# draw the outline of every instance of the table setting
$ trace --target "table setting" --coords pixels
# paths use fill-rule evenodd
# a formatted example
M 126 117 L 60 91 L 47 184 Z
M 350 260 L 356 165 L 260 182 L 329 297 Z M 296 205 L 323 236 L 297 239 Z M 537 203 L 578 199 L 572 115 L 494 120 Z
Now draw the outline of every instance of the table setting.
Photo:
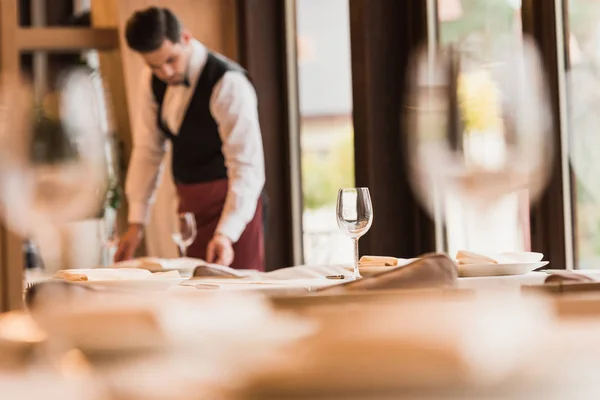
M 293 265 L 262 273 L 252 265 L 237 269 L 189 256 L 188 250 L 198 235 L 194 213 L 178 213 L 170 236 L 179 248 L 180 258 L 146 256 L 90 268 L 47 270 L 25 276 L 24 309 L 0 315 L 0 392 L 3 399 L 55 398 L 63 400 L 262 399 L 532 399 L 568 400 L 598 398 L 600 390 L 600 273 L 553 270 L 544 254 L 489 241 L 484 215 L 498 199 L 523 189 L 535 200 L 547 181 L 549 161 L 545 97 L 537 52 L 525 43 L 521 57 L 491 51 L 480 58 L 467 48 L 441 48 L 436 63 L 418 53 L 409 87 L 407 122 L 414 133 L 409 139 L 411 178 L 416 197 L 437 223 L 445 215 L 444 196 L 456 196 L 467 210 L 464 246 L 423 254 L 361 254 L 359 242 L 376 222 L 377 194 L 364 187 L 339 188 L 335 216 L 340 231 L 354 244 L 351 265 Z M 56 132 L 61 150 L 32 161 L 22 152 L 5 167 L 24 170 L 30 181 L 2 181 L 2 202 L 13 206 L 24 192 L 28 201 L 7 218 L 9 225 L 31 235 L 38 219 L 44 229 L 74 219 L 70 212 L 57 212 L 63 200 L 43 201 L 43 188 L 67 187 L 90 201 L 73 211 L 79 218 L 94 208 L 103 177 L 92 175 L 92 184 L 75 187 L 71 183 L 95 163 L 94 141 L 79 149 L 67 130 Z M 491 120 L 472 121 L 464 110 L 465 76 L 485 74 L 495 86 Z M 89 134 L 98 129 L 95 118 L 87 119 L 75 116 L 70 127 Z M 75 108 L 77 96 L 95 103 L 73 85 L 67 107 Z M 432 102 L 432 91 L 441 87 L 446 91 L 440 102 Z M 24 207 L 33 207 L 35 214 L 23 213 Z M 119 240 L 113 231 L 110 245 Z

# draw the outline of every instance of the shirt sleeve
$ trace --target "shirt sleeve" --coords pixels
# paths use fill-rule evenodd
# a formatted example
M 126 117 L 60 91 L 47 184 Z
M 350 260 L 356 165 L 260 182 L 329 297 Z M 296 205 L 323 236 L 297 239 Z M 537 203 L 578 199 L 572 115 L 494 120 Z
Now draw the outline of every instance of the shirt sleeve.
M 223 143 L 222 149 L 228 174 L 229 185 L 224 207 L 216 232 L 225 235 L 234 242 L 238 240 L 247 225 L 254 217 L 258 200 L 265 183 L 265 173 L 263 148 L 261 132 L 259 123 L 256 93 L 253 86 L 244 74 L 237 72 L 227 72 L 217 84 L 213 90 L 210 107 L 213 117 L 218 124 L 220 137 Z
M 155 195 L 158 180 L 162 171 L 162 163 L 165 152 L 166 141 L 164 137 L 159 131 L 157 124 L 157 112 L 158 106 L 154 99 L 151 87 L 151 74 L 146 70 L 140 85 L 139 104 L 137 115 L 134 124 L 132 137 L 133 141 L 133 146 L 125 188 L 129 206 L 129 213 L 128 217 L 129 223 L 137 223 L 146 224 Z

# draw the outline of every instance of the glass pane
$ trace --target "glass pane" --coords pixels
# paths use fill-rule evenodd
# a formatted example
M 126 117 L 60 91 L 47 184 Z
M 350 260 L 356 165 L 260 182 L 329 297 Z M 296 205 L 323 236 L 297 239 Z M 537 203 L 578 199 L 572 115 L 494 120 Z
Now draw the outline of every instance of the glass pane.
M 486 213 L 486 223 L 493 233 L 493 240 L 490 234 L 479 240 L 476 234 L 470 235 L 469 232 L 477 232 L 478 221 L 473 221 L 471 213 L 458 199 L 448 196 L 445 200 L 444 205 L 448 253 L 454 255 L 460 249 L 495 252 L 528 250 L 530 246 L 529 229 L 529 199 L 526 191 L 507 195 L 498 200 Z M 522 37 L 521 0 L 438 0 L 438 20 L 439 42 L 443 44 L 455 44 L 463 48 L 467 47 L 476 49 L 482 42 L 491 45 L 510 34 Z M 474 97 L 467 99 L 462 107 L 471 107 L 471 110 L 463 110 L 464 114 L 469 116 L 471 121 L 482 123 L 489 111 L 481 104 L 490 104 L 489 91 L 485 91 L 486 83 L 481 81 L 482 77 L 476 74 L 460 76 L 467 94 Z M 474 152 L 493 157 L 498 156 L 494 152 L 502 152 L 502 145 L 495 148 L 487 141 L 473 140 L 469 146 L 486 145 Z M 474 127 L 473 132 L 483 136 L 487 131 Z M 469 130 L 469 120 L 463 120 L 464 128 Z
M 442 43 L 448 43 L 472 40 L 479 38 L 493 39 L 497 36 L 513 32 L 518 36 L 522 34 L 521 11 L 521 0 L 438 0 L 439 38 Z
M 600 268 L 600 159 L 597 154 L 600 144 L 600 115 L 598 111 L 600 107 L 600 2 L 596 0 L 568 0 L 568 35 L 569 61 L 570 67 L 568 74 L 569 115 L 571 148 L 571 165 L 573 173 L 575 250 L 577 255 L 577 268 Z
M 300 138 L 301 144 L 302 182 L 304 207 L 303 214 L 304 257 L 307 264 L 334 263 L 352 263 L 352 242 L 338 231 L 336 220 L 335 206 L 337 190 L 342 187 L 354 187 L 352 103 L 349 16 L 349 0 L 296 0 L 296 12 L 298 55 L 298 71 L 301 126 Z

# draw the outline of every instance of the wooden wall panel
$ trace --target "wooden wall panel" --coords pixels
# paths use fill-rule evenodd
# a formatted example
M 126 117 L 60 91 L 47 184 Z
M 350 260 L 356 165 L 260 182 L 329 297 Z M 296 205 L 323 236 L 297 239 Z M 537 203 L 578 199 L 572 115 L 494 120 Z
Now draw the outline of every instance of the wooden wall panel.
M 16 309 L 22 307 L 23 274 L 23 266 L 24 258 L 22 250 L 22 239 L 0 225 L 0 311 Z M 18 7 L 17 0 L 0 0 L 0 74 L 17 74 L 20 67 L 20 58 L 15 39 L 18 26 Z

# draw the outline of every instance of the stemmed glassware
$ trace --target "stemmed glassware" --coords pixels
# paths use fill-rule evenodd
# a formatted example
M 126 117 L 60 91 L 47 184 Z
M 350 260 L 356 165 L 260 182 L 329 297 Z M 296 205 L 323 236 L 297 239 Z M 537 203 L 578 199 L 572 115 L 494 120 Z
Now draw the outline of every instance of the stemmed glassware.
M 119 236 L 117 220 L 117 211 L 113 209 L 108 208 L 99 222 L 99 237 L 102 244 L 102 265 L 107 266 L 112 265 L 114 261 L 114 256 L 118 247 L 119 241 Z
M 197 235 L 196 221 L 193 213 L 187 212 L 178 214 L 175 219 L 175 225 L 172 234 L 172 238 L 179 248 L 182 257 L 186 257 L 187 249 L 194 241 Z
M 485 40 L 463 43 L 417 54 L 408 79 L 409 87 L 407 106 L 408 158 L 411 169 L 411 180 L 416 193 L 427 210 L 438 216 L 445 211 L 448 197 L 458 201 L 467 217 L 467 242 L 487 243 L 486 232 L 494 228 L 486 225 L 486 216 L 491 206 L 508 194 L 527 189 L 530 201 L 535 200 L 547 183 L 553 158 L 552 140 L 549 136 L 551 124 L 545 78 L 537 49 L 528 38 L 507 38 L 494 38 L 493 43 Z
M 357 279 L 361 278 L 359 267 L 359 251 L 358 242 L 361 237 L 368 232 L 372 224 L 373 216 L 372 204 L 368 188 L 347 188 L 339 190 L 338 194 L 336 211 L 338 227 L 354 241 L 354 264 L 353 279 Z
M 63 74 L 55 86 L 41 99 L 35 99 L 31 86 L 20 76 L 3 75 L 0 84 L 0 212 L 7 227 L 24 238 L 46 238 L 43 242 L 54 243 L 57 237 L 56 231 L 61 225 L 94 217 L 102 204 L 107 181 L 104 150 L 106 138 L 102 128 L 101 109 L 95 84 L 87 69 L 73 68 Z M 57 258 L 58 243 L 47 248 L 46 256 L 51 253 Z

